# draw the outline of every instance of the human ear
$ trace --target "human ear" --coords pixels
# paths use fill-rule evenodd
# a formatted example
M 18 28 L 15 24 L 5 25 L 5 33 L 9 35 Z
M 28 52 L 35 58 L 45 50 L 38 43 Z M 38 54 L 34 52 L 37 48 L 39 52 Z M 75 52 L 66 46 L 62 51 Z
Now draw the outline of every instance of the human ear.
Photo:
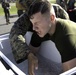
M 54 21 L 54 15 L 51 15 L 50 17 L 51 21 Z

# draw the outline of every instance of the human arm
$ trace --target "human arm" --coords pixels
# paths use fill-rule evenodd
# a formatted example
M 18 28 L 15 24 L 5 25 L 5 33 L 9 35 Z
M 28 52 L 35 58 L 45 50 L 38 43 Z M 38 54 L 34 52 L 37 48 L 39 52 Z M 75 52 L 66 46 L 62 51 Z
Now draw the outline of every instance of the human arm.
M 30 47 L 32 51 L 28 54 L 28 71 L 29 75 L 35 75 L 35 70 L 38 70 L 38 59 L 36 55 L 39 48 L 40 47 L 33 47 L 32 45 L 28 46 Z
M 29 75 L 35 75 L 35 70 L 37 70 L 38 66 L 38 59 L 36 55 L 38 52 L 40 43 L 39 45 L 38 42 L 42 42 L 38 40 L 38 35 L 34 33 L 36 32 L 33 32 L 33 34 L 32 34 L 30 42 L 29 47 L 31 50 L 30 54 L 28 56 L 28 71 Z M 28 37 L 28 36 L 27 35 L 27 37 Z
M 40 1 L 38 0 L 19 0 L 19 3 L 25 8 L 26 12 L 28 11 L 29 7 L 32 3 L 32 2 L 36 1 Z
M 31 41 L 30 41 L 30 46 L 29 46 L 32 51 L 31 52 L 33 52 L 35 55 L 34 56 L 36 58 L 36 60 L 33 60 L 33 58 L 31 58 L 32 55 L 30 55 L 28 61 L 29 61 L 28 66 L 29 66 L 29 72 L 31 74 L 33 73 L 34 74 L 35 71 L 38 69 L 38 62 L 37 61 L 38 61 L 37 55 L 36 54 L 39 53 L 40 50 L 39 50 L 40 46 L 43 41 L 46 41 L 49 40 L 49 38 L 48 39 L 47 38 L 45 39 L 45 37 L 44 38 L 41 38 L 35 33 L 32 34 Z M 36 66 L 34 65 L 34 62 L 36 61 L 35 65 L 36 64 Z M 34 66 L 34 68 L 33 67 Z M 47 39 L 47 40 L 46 39 Z M 32 61 L 31 60 L 32 60 Z M 32 63 L 33 63 L 33 64 Z M 29 66 L 30 65 L 30 66 Z M 33 66 L 32 65 L 33 65 Z
M 6 8 L 6 6 L 5 2 L 2 2 L 2 8 Z
M 30 53 L 28 56 L 28 71 L 29 75 L 35 75 L 34 71 L 38 69 L 38 58 L 37 57 L 32 54 L 34 53 Z
M 69 15 L 68 14 L 60 5 L 56 4 L 52 4 L 54 8 L 55 12 L 57 18 L 68 19 L 69 19 Z
M 28 9 L 31 3 L 30 4 L 30 0 L 19 0 L 19 2 L 25 9 L 27 13 L 27 11 Z
M 27 30 L 29 30 L 29 27 L 31 30 L 30 26 L 31 28 L 31 24 L 29 20 L 27 15 L 25 14 L 24 14 L 16 21 L 11 29 L 9 37 L 12 50 L 14 57 L 16 62 L 19 63 L 26 59 L 27 58 L 27 54 L 29 51 L 29 49 L 26 43 L 26 41 L 24 37 L 25 33 L 26 35 Z
M 6 3 L 7 9 L 8 9 L 12 8 L 11 7 L 9 3 L 8 2 Z
M 19 0 L 19 2 L 22 6 L 26 8 L 26 5 L 25 0 Z

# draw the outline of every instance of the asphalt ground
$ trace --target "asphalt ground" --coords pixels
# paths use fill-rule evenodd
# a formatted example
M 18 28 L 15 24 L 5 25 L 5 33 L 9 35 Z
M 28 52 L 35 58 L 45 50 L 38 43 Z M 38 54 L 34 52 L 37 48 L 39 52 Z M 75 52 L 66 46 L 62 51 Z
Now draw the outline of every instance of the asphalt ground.
M 9 33 L 11 29 L 11 28 L 14 24 L 14 23 L 18 18 L 18 16 L 16 15 L 11 15 L 9 19 L 10 19 L 10 24 L 7 25 L 6 22 L 6 20 L 4 16 L 0 16 L 0 35 L 7 33 Z

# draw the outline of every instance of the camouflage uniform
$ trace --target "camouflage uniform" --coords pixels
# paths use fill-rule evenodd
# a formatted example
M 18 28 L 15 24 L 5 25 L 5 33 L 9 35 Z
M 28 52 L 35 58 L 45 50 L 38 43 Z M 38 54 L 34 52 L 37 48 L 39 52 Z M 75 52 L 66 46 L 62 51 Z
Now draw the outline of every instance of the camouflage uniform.
M 69 19 L 69 15 L 68 14 L 60 5 L 56 4 L 52 4 L 54 8 L 56 16 L 56 17 L 64 19 Z
M 25 7 L 26 12 L 27 12 L 29 7 L 31 3 L 35 1 L 35 0 L 23 0 L 19 0 L 19 3 L 24 7 Z M 38 0 L 36 0 L 36 1 L 40 1 Z
M 27 58 L 27 53 L 29 52 L 29 49 L 26 43 L 26 41 L 24 37 L 24 35 L 26 34 L 26 32 L 30 30 L 30 31 L 34 31 L 32 30 L 32 25 L 26 13 L 19 17 L 19 19 L 14 23 L 14 26 L 12 28 L 10 32 L 10 36 L 9 37 L 10 38 L 10 43 L 12 48 L 12 50 L 14 57 L 17 63 L 19 63 L 21 62 Z M 65 14 L 66 15 L 66 13 L 64 13 L 64 10 L 58 6 L 56 5 L 53 5 L 55 7 L 55 10 L 58 9 L 57 11 L 59 11 L 59 12 L 62 11 L 61 14 Z M 60 16 L 60 15 L 57 15 L 58 12 L 56 12 L 57 17 L 61 17 L 61 18 L 69 19 L 67 18 L 67 16 L 64 16 L 64 15 L 63 16 L 62 15 Z M 61 10 L 59 11 L 59 10 Z

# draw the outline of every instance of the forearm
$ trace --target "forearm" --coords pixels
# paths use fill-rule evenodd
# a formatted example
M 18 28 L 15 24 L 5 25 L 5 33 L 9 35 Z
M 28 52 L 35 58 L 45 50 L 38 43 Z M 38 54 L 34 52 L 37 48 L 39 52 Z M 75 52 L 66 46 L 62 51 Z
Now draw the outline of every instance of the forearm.
M 24 15 L 16 21 L 10 32 L 10 33 L 9 37 L 12 50 L 14 57 L 17 63 L 21 62 L 25 59 L 27 58 L 27 53 L 29 52 L 29 48 L 26 43 L 24 36 L 29 28 L 30 24 L 30 23 L 27 16 L 25 15 Z
M 16 62 L 18 63 L 22 61 L 28 57 L 26 56 L 29 51 L 29 49 L 27 45 L 25 40 L 22 35 L 16 34 L 14 30 L 13 34 L 13 36 L 11 32 L 10 37 L 10 42 L 12 49 L 13 54 Z M 11 36 L 12 36 L 12 37 L 11 38 Z

